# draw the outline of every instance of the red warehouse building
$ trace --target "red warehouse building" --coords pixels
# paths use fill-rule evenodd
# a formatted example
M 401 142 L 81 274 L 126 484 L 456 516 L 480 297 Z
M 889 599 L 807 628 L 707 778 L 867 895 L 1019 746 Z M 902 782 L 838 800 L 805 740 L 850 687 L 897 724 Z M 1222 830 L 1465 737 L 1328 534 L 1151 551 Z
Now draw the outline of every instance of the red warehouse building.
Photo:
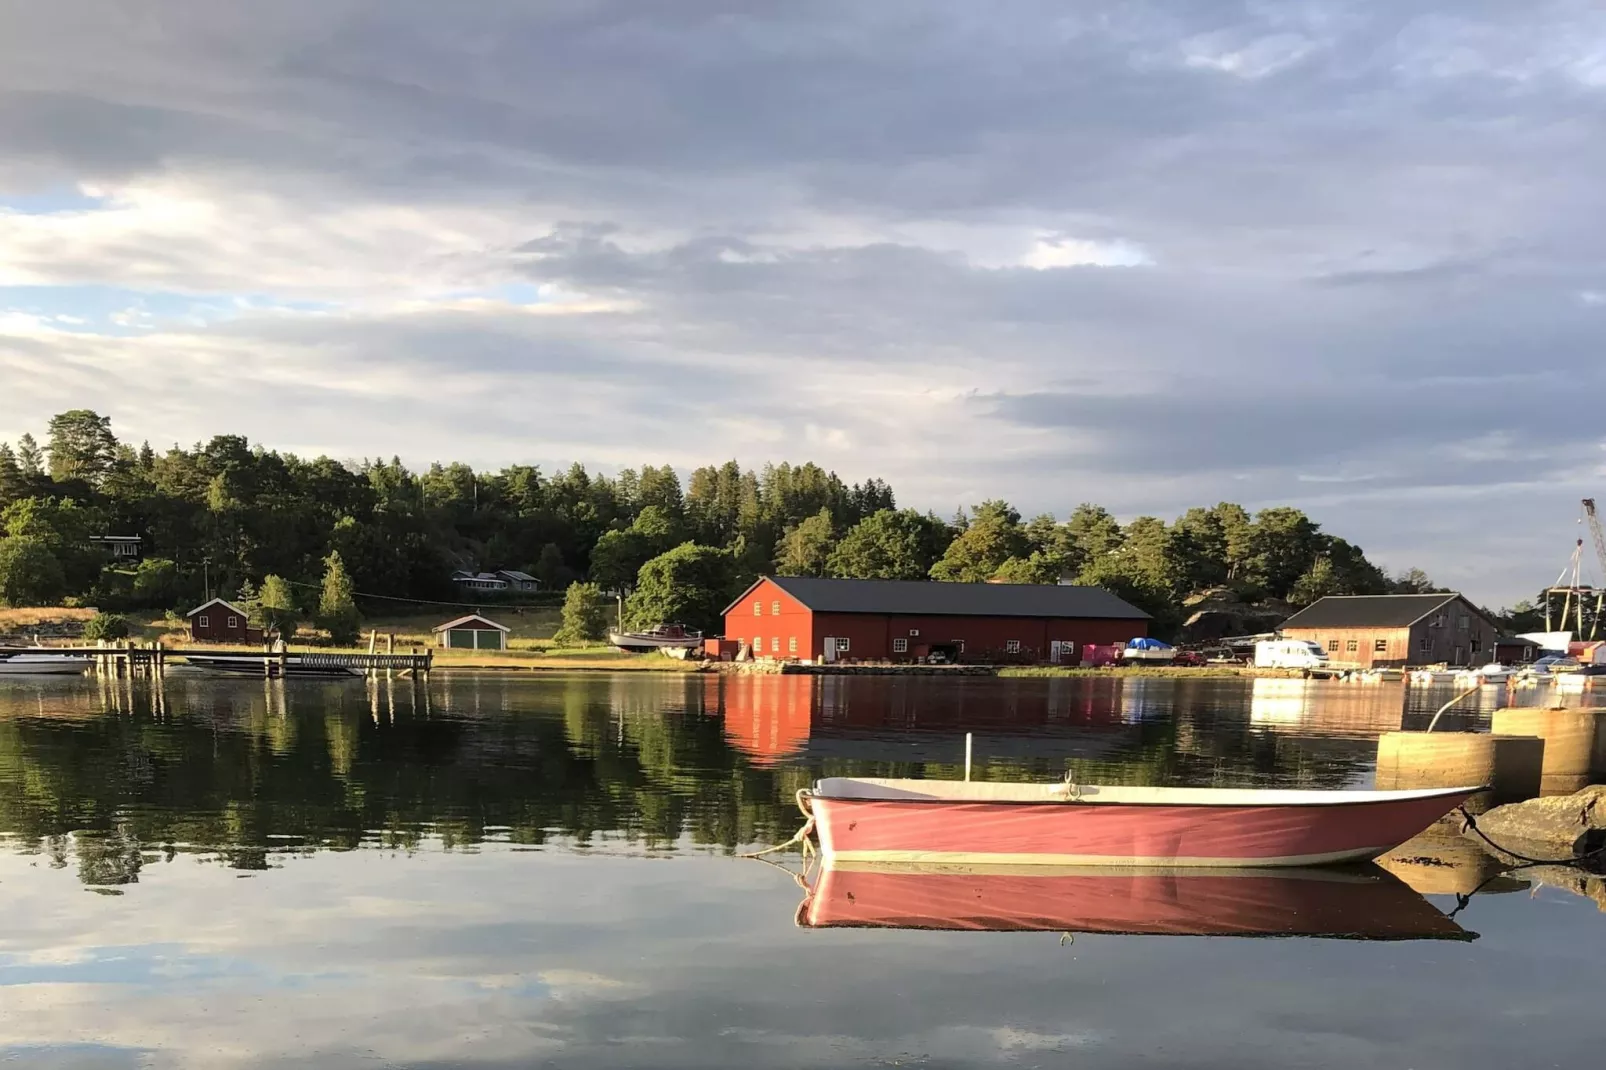
M 1052 661 L 1075 663 L 1085 645 L 1122 643 L 1147 633 L 1149 616 L 1103 588 L 1063 585 L 982 584 L 763 576 L 724 611 L 725 638 L 749 644 L 755 656 L 777 659 L 907 661 L 933 656 L 969 662 Z

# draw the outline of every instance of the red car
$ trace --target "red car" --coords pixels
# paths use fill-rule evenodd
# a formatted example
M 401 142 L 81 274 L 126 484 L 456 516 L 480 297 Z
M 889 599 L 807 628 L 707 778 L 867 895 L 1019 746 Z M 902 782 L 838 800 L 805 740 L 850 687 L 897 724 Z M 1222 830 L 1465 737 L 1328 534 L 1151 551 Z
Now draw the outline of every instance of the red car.
M 1207 660 L 1204 654 L 1198 651 L 1185 650 L 1178 652 L 1171 662 L 1175 666 L 1182 666 L 1197 667 L 1207 665 Z

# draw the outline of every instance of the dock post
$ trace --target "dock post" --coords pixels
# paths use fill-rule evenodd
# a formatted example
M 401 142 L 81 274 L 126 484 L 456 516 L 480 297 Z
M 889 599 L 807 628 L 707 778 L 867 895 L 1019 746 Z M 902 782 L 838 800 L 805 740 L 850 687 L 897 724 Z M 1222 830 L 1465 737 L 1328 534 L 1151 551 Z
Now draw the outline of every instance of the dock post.
M 972 760 L 973 734 L 967 731 L 965 739 L 964 781 L 968 782 L 971 780 Z
M 1480 813 L 1499 803 L 1525 800 L 1539 795 L 1546 742 L 1539 737 L 1494 734 L 1397 731 L 1384 733 L 1378 740 L 1375 785 L 1378 789 L 1393 790 L 1484 785 L 1491 789 L 1467 801 L 1470 812 Z
M 1606 776 L 1606 708 L 1500 708 L 1492 716 L 1491 731 L 1498 734 L 1536 736 L 1545 740 L 1541 786 L 1541 794 L 1570 794 Z

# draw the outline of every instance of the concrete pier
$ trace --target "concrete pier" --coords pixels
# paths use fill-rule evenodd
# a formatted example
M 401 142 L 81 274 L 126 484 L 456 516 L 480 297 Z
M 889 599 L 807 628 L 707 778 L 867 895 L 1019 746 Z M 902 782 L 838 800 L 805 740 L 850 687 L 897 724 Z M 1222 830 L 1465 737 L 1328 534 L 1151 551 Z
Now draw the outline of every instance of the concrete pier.
M 1540 737 L 1451 732 L 1395 731 L 1379 737 L 1376 782 L 1378 789 L 1406 789 L 1487 785 L 1491 788 L 1468 802 L 1469 811 L 1476 813 L 1502 803 L 1523 800 L 1539 795 L 1546 742 Z
M 1491 730 L 1498 734 L 1537 736 L 1545 741 L 1541 789 L 1544 794 L 1570 794 L 1590 783 L 1606 780 L 1606 708 L 1503 708 L 1494 711 Z

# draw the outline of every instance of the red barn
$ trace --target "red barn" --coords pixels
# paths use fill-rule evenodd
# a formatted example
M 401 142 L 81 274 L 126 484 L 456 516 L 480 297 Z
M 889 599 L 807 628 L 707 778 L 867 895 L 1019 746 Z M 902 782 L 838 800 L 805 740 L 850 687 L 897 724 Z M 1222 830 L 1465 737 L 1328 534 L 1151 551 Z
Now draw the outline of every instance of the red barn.
M 216 643 L 235 642 L 257 644 L 263 641 L 263 631 L 249 626 L 247 612 L 220 598 L 216 598 L 190 611 L 187 615 L 192 640 Z
M 931 657 L 954 661 L 991 662 L 1078 661 L 1084 645 L 1120 643 L 1146 634 L 1149 616 L 1102 588 L 1064 585 L 981 584 L 763 576 L 724 611 L 725 639 L 747 642 L 757 657 L 812 660 L 905 661 Z

